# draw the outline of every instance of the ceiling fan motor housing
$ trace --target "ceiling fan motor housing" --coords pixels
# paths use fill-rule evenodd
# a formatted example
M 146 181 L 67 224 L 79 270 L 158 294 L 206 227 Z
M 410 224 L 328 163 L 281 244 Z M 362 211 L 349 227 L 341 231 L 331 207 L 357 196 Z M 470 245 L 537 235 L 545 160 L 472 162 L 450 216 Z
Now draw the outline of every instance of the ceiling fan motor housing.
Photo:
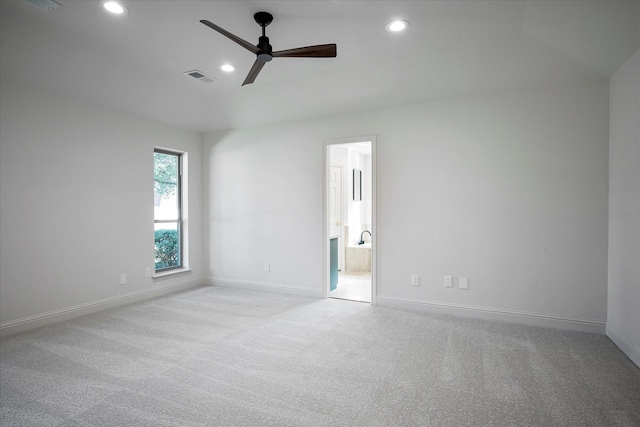
M 272 47 L 269 43 L 269 38 L 265 36 L 259 36 L 259 42 L 257 46 L 261 51 L 257 54 L 257 60 L 261 62 L 268 62 L 273 59 L 272 54 Z

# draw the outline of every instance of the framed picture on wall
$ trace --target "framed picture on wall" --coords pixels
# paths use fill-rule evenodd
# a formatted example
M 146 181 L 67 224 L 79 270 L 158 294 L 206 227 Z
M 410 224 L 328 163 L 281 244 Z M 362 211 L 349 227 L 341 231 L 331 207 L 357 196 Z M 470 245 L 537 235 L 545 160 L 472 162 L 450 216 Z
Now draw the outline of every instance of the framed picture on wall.
M 361 201 L 362 195 L 362 184 L 361 179 L 362 171 L 357 169 L 353 169 L 353 200 L 356 201 Z

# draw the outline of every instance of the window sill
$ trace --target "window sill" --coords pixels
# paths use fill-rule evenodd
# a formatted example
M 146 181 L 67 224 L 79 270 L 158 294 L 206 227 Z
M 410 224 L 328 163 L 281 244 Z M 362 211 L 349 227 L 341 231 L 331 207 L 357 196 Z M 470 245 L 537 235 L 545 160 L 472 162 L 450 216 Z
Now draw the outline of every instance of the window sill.
M 168 279 L 177 276 L 184 275 L 188 274 L 192 272 L 192 270 L 187 268 L 183 268 L 181 269 L 177 269 L 164 272 L 156 273 L 152 278 L 154 281 L 159 280 Z

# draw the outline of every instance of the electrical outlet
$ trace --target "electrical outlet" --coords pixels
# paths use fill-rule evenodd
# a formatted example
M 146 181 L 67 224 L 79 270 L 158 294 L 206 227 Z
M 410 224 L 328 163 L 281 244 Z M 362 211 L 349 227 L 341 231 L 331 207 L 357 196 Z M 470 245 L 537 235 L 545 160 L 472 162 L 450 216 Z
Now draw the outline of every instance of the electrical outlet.
M 411 278 L 411 286 L 419 286 L 419 275 L 412 275 Z
M 270 264 L 269 262 L 265 262 L 264 265 L 264 272 L 270 272 Z
M 453 277 L 451 276 L 444 276 L 444 287 L 452 288 L 453 284 Z
M 127 284 L 127 277 L 126 273 L 122 273 L 124 274 L 120 274 L 120 285 L 124 285 Z
M 459 280 L 459 288 L 463 290 L 468 290 L 468 278 L 464 277 L 460 277 Z
M 146 269 L 145 267 L 144 273 L 144 277 L 147 278 L 151 277 L 151 268 L 147 267 Z

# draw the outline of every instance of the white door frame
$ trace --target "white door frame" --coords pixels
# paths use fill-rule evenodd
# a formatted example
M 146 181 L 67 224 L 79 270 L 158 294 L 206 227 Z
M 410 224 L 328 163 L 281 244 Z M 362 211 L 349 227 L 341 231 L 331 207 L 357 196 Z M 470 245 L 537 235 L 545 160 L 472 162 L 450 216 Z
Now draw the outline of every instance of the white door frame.
M 323 258 L 322 263 L 323 267 L 321 296 L 325 299 L 329 297 L 330 279 L 329 272 L 330 254 L 329 235 L 330 231 L 329 222 L 329 187 L 328 182 L 330 170 L 330 145 L 355 143 L 362 142 L 371 142 L 371 175 L 372 197 L 371 206 L 372 222 L 371 226 L 372 238 L 371 295 L 371 305 L 377 305 L 377 208 L 377 201 L 376 166 L 377 160 L 376 135 L 364 135 L 366 136 L 350 137 L 324 140 L 324 145 L 323 192 L 323 205 L 324 209 L 323 222 Z

